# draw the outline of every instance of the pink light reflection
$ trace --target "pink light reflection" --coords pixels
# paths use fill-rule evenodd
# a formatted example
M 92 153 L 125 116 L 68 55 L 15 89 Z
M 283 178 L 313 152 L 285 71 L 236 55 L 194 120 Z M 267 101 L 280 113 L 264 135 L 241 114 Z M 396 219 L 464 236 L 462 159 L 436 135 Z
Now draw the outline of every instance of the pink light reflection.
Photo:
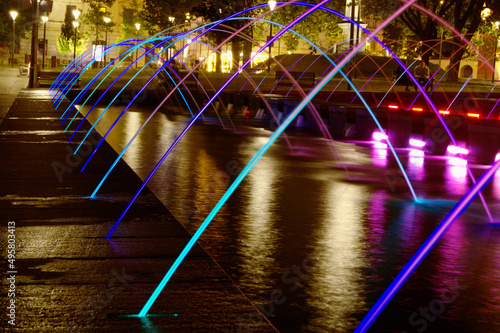
M 424 157 L 425 155 L 424 151 L 419 150 L 415 149 L 411 149 L 409 153 L 409 156 L 412 157 Z
M 374 143 L 374 148 L 381 149 L 385 149 L 387 148 L 387 144 L 381 142 L 378 142 Z
M 467 165 L 467 160 L 456 157 L 452 157 L 448 159 L 448 164 L 455 166 L 462 167 Z

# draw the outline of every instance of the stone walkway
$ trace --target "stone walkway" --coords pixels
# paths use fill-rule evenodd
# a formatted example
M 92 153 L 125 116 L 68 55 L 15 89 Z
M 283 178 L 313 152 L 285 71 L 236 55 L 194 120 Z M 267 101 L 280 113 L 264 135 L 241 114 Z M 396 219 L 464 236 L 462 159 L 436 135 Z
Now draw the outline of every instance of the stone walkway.
M 0 127 L 0 244 L 3 258 L 7 258 L 8 243 L 15 244 L 15 260 L 3 264 L 1 305 L 3 309 L 14 304 L 14 316 L 3 315 L 2 325 L 7 331 L 28 332 L 236 332 L 240 322 L 256 323 L 250 327 L 239 327 L 242 332 L 270 332 L 274 331 L 214 261 L 199 246 L 195 246 L 148 313 L 157 315 L 141 319 L 131 316 L 139 312 L 190 237 L 188 233 L 149 190 L 144 190 L 109 242 L 104 238 L 139 186 L 141 179 L 121 160 L 100 192 L 101 197 L 95 200 L 87 198 L 117 155 L 108 144 L 103 145 L 84 173 L 79 172 L 85 158 L 94 145 L 89 144 L 80 155 L 72 155 L 77 144 L 68 144 L 69 134 L 63 132 L 59 118 L 62 112 L 54 110 L 47 89 L 21 90 L 14 102 L 10 102 L 11 94 L 0 95 L 2 106 L 13 104 Z M 63 100 L 62 111 L 70 103 Z M 97 134 L 93 134 L 94 141 L 101 138 Z

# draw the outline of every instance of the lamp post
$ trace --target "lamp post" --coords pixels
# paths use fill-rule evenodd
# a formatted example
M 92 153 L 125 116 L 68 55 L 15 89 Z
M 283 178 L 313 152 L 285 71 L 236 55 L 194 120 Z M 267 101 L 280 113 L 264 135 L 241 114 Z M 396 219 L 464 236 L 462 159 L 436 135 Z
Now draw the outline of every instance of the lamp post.
M 103 19 L 105 23 L 105 42 L 104 49 L 103 51 L 105 52 L 104 55 L 104 66 L 106 66 L 106 51 L 105 50 L 107 46 L 107 41 L 108 25 L 111 20 L 112 19 L 108 17 L 104 17 Z
M 272 20 L 273 11 L 276 5 L 276 1 L 272 0 L 268 1 L 268 3 L 269 6 L 271 11 L 271 22 Z M 271 44 L 269 44 L 268 51 L 269 55 L 268 64 L 268 73 L 270 72 L 271 58 Z M 272 23 L 270 23 L 270 26 L 268 42 L 272 37 Z
M 442 57 L 442 52 L 444 36 L 444 29 L 442 29 L 441 32 L 440 42 L 439 53 L 439 64 L 438 62 L 439 69 L 437 70 L 441 69 Z
M 72 23 L 75 30 L 74 43 L 74 53 L 73 60 L 75 60 L 76 56 L 76 52 L 77 36 L 77 32 L 79 23 L 77 21 L 73 21 Z
M 46 46 L 46 24 L 48 20 L 48 16 L 46 14 L 40 18 L 42 19 L 42 20 L 44 24 L 43 44 L 43 48 L 42 63 L 42 69 L 46 68 L 45 67 Z
M 38 36 L 39 14 L 39 1 L 37 0 L 32 2 L 32 24 L 31 45 L 30 62 L 29 73 L 29 77 L 28 88 L 34 88 L 37 86 L 38 78 L 38 56 L 37 58 L 38 50 L 38 42 L 39 44 Z
M 440 40 L 439 55 L 439 62 L 438 67 L 439 65 L 438 72 L 441 69 L 442 55 L 443 42 L 444 36 L 444 30 L 441 26 L 441 36 Z M 442 0 L 440 1 L 440 5 L 443 5 L 444 1 Z
M 17 11 L 11 10 L 9 12 L 12 18 L 13 22 L 13 33 L 12 50 L 12 55 L 11 59 L 12 69 L 14 66 L 14 61 L 15 43 L 15 20 L 18 14 Z
M 140 31 L 140 25 L 141 27 L 140 23 L 135 23 L 136 33 L 136 37 L 138 37 L 139 29 Z M 138 59 L 137 49 L 136 47 L 135 54 L 136 63 L 135 66 L 137 70 L 138 67 L 138 63 L 137 59 Z
M 496 22 L 495 23 L 495 39 L 494 46 L 493 63 L 492 82 L 493 83 L 495 82 L 496 64 L 496 57 L 498 40 L 497 35 L 498 30 L 500 26 L 500 22 L 498 21 Z
M 80 10 L 76 9 L 72 12 L 75 19 L 75 21 L 73 21 L 73 26 L 75 30 L 75 34 L 74 49 L 74 55 L 73 60 L 75 60 L 76 56 L 77 35 L 78 31 L 78 21 L 77 21 L 80 14 Z
M 171 16 L 168 17 L 168 21 L 169 21 L 171 26 L 173 26 L 175 19 L 175 17 Z M 171 49 L 167 48 L 167 61 L 170 60 L 170 50 Z

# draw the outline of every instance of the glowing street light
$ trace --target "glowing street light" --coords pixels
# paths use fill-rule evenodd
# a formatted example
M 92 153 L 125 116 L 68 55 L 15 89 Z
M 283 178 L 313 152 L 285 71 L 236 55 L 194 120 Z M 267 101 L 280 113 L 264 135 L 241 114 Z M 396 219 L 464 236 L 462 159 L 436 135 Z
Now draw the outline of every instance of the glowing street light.
M 9 12 L 12 18 L 13 22 L 13 32 L 12 49 L 12 57 L 11 59 L 12 67 L 14 67 L 14 61 L 15 43 L 15 20 L 18 14 L 18 12 L 13 10 L 9 11 Z
M 276 5 L 276 1 L 272 0 L 271 0 L 267 2 L 269 6 L 271 11 L 271 17 L 270 21 L 272 21 L 272 19 L 273 11 Z M 268 62 L 268 73 L 270 72 L 271 58 L 271 44 L 269 44 L 268 51 L 269 55 Z M 268 42 L 272 37 L 272 23 L 270 23 L 269 37 Z
M 44 28 L 43 43 L 43 49 L 42 64 L 42 68 L 43 70 L 45 65 L 46 47 L 46 24 L 49 18 L 46 14 L 41 17 L 41 18 L 44 24 Z
M 80 17 L 81 12 L 77 9 L 73 10 L 72 12 L 75 19 L 76 20 L 78 20 L 79 15 Z

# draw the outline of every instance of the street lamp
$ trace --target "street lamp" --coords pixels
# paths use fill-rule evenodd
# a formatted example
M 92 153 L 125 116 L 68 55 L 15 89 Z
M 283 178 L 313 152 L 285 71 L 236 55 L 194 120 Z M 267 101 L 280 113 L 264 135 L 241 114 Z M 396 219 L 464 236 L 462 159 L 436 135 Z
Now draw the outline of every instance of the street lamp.
M 269 20 L 273 21 L 272 20 L 273 11 L 276 5 L 276 1 L 272 0 L 268 1 L 268 3 L 271 10 L 271 19 Z M 271 44 L 270 42 L 268 49 L 269 56 L 268 61 L 268 73 L 270 72 L 271 58 Z M 270 27 L 269 36 L 268 42 L 272 37 L 272 23 L 270 23 Z
M 495 23 L 495 40 L 494 45 L 493 64 L 493 68 L 492 79 L 492 83 L 496 82 L 495 81 L 496 65 L 496 57 L 498 40 L 497 35 L 498 30 L 500 26 L 500 22 L 498 21 L 496 22 Z
M 13 33 L 12 50 L 12 56 L 11 60 L 12 64 L 12 69 L 14 66 L 14 61 L 15 43 L 15 20 L 18 14 L 17 11 L 11 10 L 9 12 L 13 20 Z
M 46 14 L 41 17 L 41 18 L 44 24 L 43 44 L 43 48 L 42 63 L 42 69 L 46 68 L 45 67 L 46 46 L 46 24 L 49 18 Z
M 443 42 L 444 34 L 444 29 L 445 28 L 441 27 L 441 35 L 440 42 L 439 53 L 439 57 L 438 72 L 441 69 L 442 55 Z M 440 2 L 441 7 L 444 3 L 444 1 L 442 0 Z
M 104 66 L 106 66 L 106 52 L 105 50 L 107 46 L 107 40 L 108 24 L 109 24 L 111 20 L 112 19 L 108 17 L 104 17 L 103 19 L 105 23 L 105 36 L 104 55 Z
M 79 23 L 77 21 L 73 21 L 72 23 L 75 30 L 74 43 L 74 55 L 73 60 L 75 60 L 76 56 L 76 52 L 77 36 L 77 32 Z
M 135 23 L 135 27 L 137 32 L 136 31 L 136 36 L 137 38 L 141 25 L 140 23 Z M 136 47 L 135 54 L 136 63 L 135 66 L 137 70 L 138 67 L 138 60 L 137 49 Z
M 75 34 L 74 49 L 74 55 L 73 60 L 75 60 L 76 56 L 77 35 L 78 29 L 78 21 L 77 21 L 80 14 L 80 10 L 76 9 L 72 11 L 75 21 L 73 21 L 73 26 L 75 30 Z

